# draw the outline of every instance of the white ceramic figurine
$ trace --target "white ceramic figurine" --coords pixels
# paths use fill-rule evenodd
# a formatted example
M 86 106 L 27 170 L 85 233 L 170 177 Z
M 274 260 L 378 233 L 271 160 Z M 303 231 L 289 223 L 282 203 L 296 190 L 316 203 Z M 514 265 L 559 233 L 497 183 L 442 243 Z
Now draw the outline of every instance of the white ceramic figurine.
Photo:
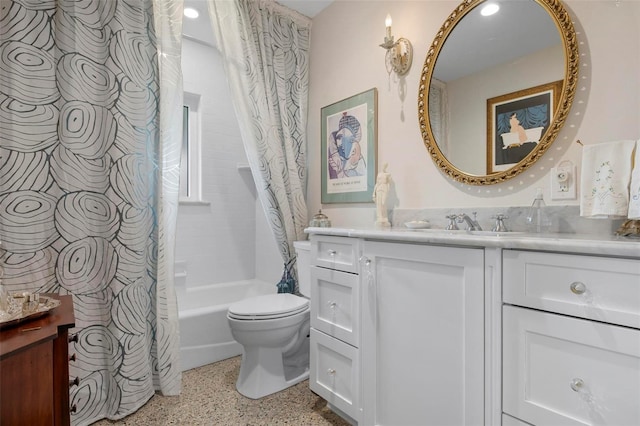
M 388 164 L 386 162 L 382 172 L 378 173 L 375 186 L 373 192 L 373 200 L 376 204 L 376 226 L 390 226 L 387 214 L 387 206 L 386 206 L 388 194 L 390 188 L 391 176 L 387 171 Z

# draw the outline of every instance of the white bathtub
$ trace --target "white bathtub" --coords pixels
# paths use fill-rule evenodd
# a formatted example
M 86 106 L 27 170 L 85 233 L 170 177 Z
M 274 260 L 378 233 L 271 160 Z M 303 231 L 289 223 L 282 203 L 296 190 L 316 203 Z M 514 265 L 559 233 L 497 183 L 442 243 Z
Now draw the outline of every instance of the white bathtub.
M 242 354 L 242 347 L 232 337 L 226 316 L 229 305 L 237 301 L 254 296 L 273 293 L 277 291 L 276 283 L 268 283 L 256 280 L 247 280 L 227 283 L 196 287 L 183 292 L 178 291 L 178 307 L 179 313 L 181 370 L 184 371 Z

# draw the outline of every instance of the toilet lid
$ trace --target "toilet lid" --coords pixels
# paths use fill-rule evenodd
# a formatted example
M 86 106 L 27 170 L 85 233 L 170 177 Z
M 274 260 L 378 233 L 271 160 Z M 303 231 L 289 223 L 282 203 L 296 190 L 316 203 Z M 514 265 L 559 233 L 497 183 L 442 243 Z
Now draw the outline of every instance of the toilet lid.
M 287 293 L 281 293 L 279 294 L 271 294 L 258 296 L 242 300 L 231 305 L 228 310 L 229 316 L 236 319 L 249 319 L 253 320 L 266 319 L 273 319 L 291 316 L 308 309 L 309 301 L 305 298 Z

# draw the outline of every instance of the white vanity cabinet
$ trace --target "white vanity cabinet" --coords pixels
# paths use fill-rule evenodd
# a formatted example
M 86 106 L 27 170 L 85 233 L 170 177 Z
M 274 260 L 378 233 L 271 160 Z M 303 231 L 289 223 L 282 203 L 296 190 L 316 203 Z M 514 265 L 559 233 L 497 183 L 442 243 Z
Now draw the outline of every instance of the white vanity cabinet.
M 360 418 L 360 288 L 358 276 L 361 241 L 357 239 L 319 235 L 314 235 L 311 239 L 311 295 L 310 374 L 309 383 L 311 390 L 326 399 L 332 409 L 356 424 Z
M 362 360 L 362 423 L 366 425 L 482 425 L 484 420 L 484 250 L 480 248 L 468 248 L 372 241 L 364 240 L 360 275 L 362 298 L 361 356 Z
M 534 425 L 640 425 L 640 259 L 515 250 L 503 250 L 503 257 L 503 400 L 504 424 L 514 424 L 515 419 Z
M 536 235 L 482 236 L 468 233 L 411 232 L 404 229 L 313 229 L 312 233 L 311 349 L 310 388 L 326 399 L 337 413 L 359 425 L 417 426 L 466 425 L 540 426 L 593 425 L 640 426 L 640 242 L 612 237 L 565 235 L 552 238 Z

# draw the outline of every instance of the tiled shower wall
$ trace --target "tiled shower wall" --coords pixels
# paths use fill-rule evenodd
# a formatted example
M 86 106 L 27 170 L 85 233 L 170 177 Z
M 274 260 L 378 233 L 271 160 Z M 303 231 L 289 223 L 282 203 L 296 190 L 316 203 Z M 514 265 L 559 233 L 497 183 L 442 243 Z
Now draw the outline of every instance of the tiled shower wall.
M 181 204 L 179 208 L 176 244 L 176 262 L 186 262 L 186 287 L 191 288 L 197 286 L 258 278 L 275 284 L 280 277 L 282 262 L 256 196 L 256 192 L 250 169 L 237 167 L 248 164 L 233 108 L 220 54 L 215 48 L 184 38 L 182 56 L 184 91 L 200 95 L 200 106 L 202 190 L 202 204 Z

